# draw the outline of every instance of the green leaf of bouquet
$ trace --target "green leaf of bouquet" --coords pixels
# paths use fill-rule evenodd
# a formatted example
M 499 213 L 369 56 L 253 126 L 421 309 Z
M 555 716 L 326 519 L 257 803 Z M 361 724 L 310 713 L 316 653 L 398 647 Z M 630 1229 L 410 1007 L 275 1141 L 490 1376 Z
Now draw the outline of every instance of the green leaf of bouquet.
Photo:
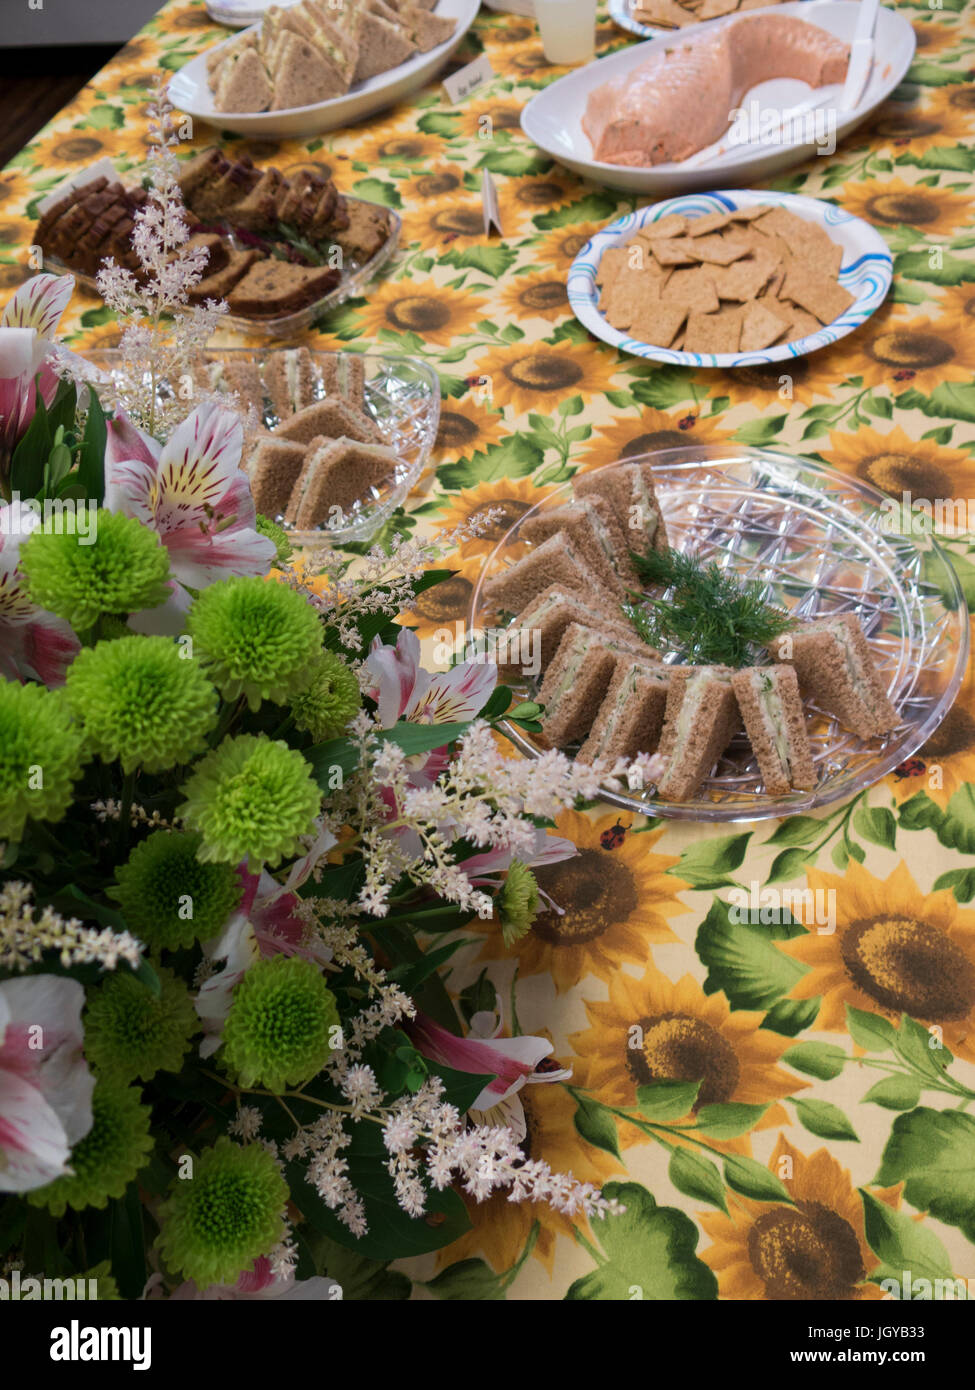
M 577 1104 L 574 1118 L 575 1128 L 582 1138 L 597 1148 L 605 1150 L 619 1157 L 618 1135 L 615 1120 L 609 1111 L 597 1101 L 585 1094 L 572 1092 Z
M 788 1049 L 783 1055 L 782 1059 L 795 1069 L 823 1080 L 833 1079 L 841 1073 L 845 1064 L 849 1059 L 847 1053 L 837 1045 L 818 1042 L 810 1042 L 796 1045 Z
M 708 973 L 704 986 L 706 995 L 723 990 L 732 1009 L 769 1010 L 806 973 L 806 968 L 777 949 L 773 941 L 804 934 L 804 929 L 794 924 L 776 924 L 761 926 L 730 922 L 728 905 L 715 899 L 697 934 L 694 949 Z
M 310 1233 L 307 1242 L 313 1258 L 316 1273 L 333 1279 L 341 1286 L 343 1301 L 403 1301 L 410 1297 L 413 1285 L 409 1277 L 400 1272 L 391 1270 L 386 1263 L 365 1258 L 353 1251 L 345 1248 L 320 1233 Z
M 473 1258 L 449 1266 L 424 1285 L 435 1297 L 445 1300 L 478 1301 L 502 1301 L 506 1298 L 504 1276 L 495 1273 L 483 1259 Z
M 28 428 L 14 450 L 11 462 L 10 481 L 12 491 L 19 493 L 22 499 L 36 498 L 43 484 L 44 468 L 53 444 L 53 433 L 42 397 L 37 395 L 35 413 Z
M 697 1111 L 696 1119 L 699 1132 L 710 1138 L 723 1140 L 737 1137 L 750 1131 L 756 1126 L 769 1108 L 768 1104 L 753 1105 L 737 1102 L 706 1104 Z
M 808 845 L 822 829 L 822 822 L 813 817 L 797 815 L 781 821 L 766 843 L 787 846 Z
M 722 886 L 734 881 L 728 876 L 741 865 L 751 836 L 751 831 L 740 834 L 701 841 L 682 852 L 679 863 L 673 870 L 674 876 L 682 879 L 695 888 L 712 888 Z
M 292 1199 L 309 1225 L 339 1245 L 380 1263 L 432 1252 L 452 1242 L 470 1228 L 471 1223 L 462 1199 L 451 1189 L 428 1192 L 424 1220 L 409 1216 L 399 1205 L 385 1162 L 388 1157 L 381 1148 L 381 1135 L 368 1133 L 366 1125 L 355 1126 L 352 1141 L 343 1154 L 349 1164 L 348 1177 L 363 1201 L 369 1229 L 364 1236 L 356 1236 L 327 1209 L 315 1190 L 307 1182 L 301 1164 L 288 1164 L 286 1175 Z M 379 1130 L 376 1126 L 369 1125 L 368 1130 Z
M 653 1196 L 644 1187 L 632 1182 L 611 1182 L 603 1186 L 603 1195 L 619 1201 L 625 1210 L 618 1214 L 610 1214 L 593 1224 L 593 1231 L 606 1257 L 599 1268 L 572 1283 L 566 1295 L 567 1300 L 633 1301 L 712 1300 L 717 1299 L 717 1277 L 696 1255 L 699 1233 L 691 1218 L 676 1208 L 658 1206 Z
M 958 903 L 969 902 L 975 894 L 975 869 L 950 870 L 934 881 L 933 892 L 951 888 Z
M 866 839 L 891 850 L 895 849 L 896 833 L 896 822 L 893 814 L 888 808 L 873 808 L 862 804 L 854 814 L 853 821 L 855 829 Z
M 490 978 L 485 967 L 475 981 L 467 985 L 458 996 L 458 1003 L 465 1021 L 469 1024 L 474 1014 L 480 1012 L 497 1012 L 497 993 L 494 983 Z
M 738 1155 L 726 1155 L 724 1159 L 725 1183 L 740 1195 L 759 1201 L 769 1201 L 795 1204 L 781 1180 L 755 1159 Z
M 358 753 L 356 746 L 348 739 L 343 737 L 325 741 L 315 745 L 305 751 L 304 755 L 311 767 L 313 777 L 324 792 L 335 788 L 338 773 L 343 781 L 350 776 L 357 765 Z
M 955 849 L 964 854 L 975 854 L 975 785 L 965 782 L 950 798 L 943 818 L 937 828 L 937 839 L 947 847 Z
M 903 1181 L 905 1198 L 911 1205 L 948 1225 L 959 1227 L 968 1240 L 975 1242 L 975 1164 L 971 1161 L 975 1147 L 975 1118 L 958 1110 L 936 1111 L 925 1106 L 895 1118 L 875 1182 L 882 1186 L 892 1186 Z
M 461 737 L 469 727 L 469 721 L 432 724 L 421 724 L 402 721 L 390 729 L 383 731 L 381 738 L 397 744 L 407 756 L 423 753 L 443 746 Z
M 864 1102 L 871 1102 L 888 1109 L 900 1111 L 911 1110 L 918 1105 L 922 1090 L 920 1079 L 916 1076 L 897 1073 L 884 1078 L 875 1084 L 863 1097 Z
M 944 817 L 944 811 L 923 791 L 916 794 L 901 805 L 898 817 L 900 826 L 907 830 L 938 829 Z
M 868 1052 L 887 1052 L 895 1046 L 897 1039 L 897 1031 L 887 1019 L 879 1015 L 847 1005 L 846 1010 L 847 1029 L 854 1043 Z
M 104 463 L 107 435 L 105 416 L 98 398 L 93 389 L 89 388 L 89 403 L 78 463 L 78 480 L 85 490 L 86 497 L 101 505 L 104 495 Z
M 822 999 L 818 996 L 812 999 L 792 1000 L 784 999 L 777 1002 L 761 1021 L 760 1028 L 775 1032 L 785 1036 L 795 1037 L 816 1022 Z
M 668 1167 L 668 1176 L 674 1187 L 684 1195 L 713 1205 L 728 1214 L 723 1183 L 720 1172 L 714 1163 L 700 1154 L 686 1148 L 674 1148 Z
M 793 1103 L 800 1123 L 813 1134 L 819 1137 L 836 1140 L 847 1140 L 859 1142 L 859 1138 L 846 1116 L 837 1106 L 827 1101 L 812 1099 L 795 1099 Z
M 660 1081 L 637 1087 L 637 1106 L 642 1116 L 653 1121 L 664 1122 L 679 1119 L 687 1115 L 693 1106 L 700 1088 L 700 1082 Z

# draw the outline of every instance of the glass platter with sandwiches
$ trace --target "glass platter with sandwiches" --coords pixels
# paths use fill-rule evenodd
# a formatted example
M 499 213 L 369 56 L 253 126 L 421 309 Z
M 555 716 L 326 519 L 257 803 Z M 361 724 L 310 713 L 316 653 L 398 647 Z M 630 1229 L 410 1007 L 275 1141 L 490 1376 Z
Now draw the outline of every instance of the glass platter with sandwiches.
M 631 760 L 629 771 L 602 793 L 611 804 L 650 815 L 702 821 L 734 821 L 786 816 L 853 796 L 911 757 L 944 719 L 961 685 L 968 655 L 968 614 L 957 576 L 937 542 L 893 530 L 889 500 L 874 489 L 817 463 L 759 450 L 716 446 L 666 450 L 579 474 L 521 517 L 486 560 L 472 599 L 467 643 L 489 647 L 497 656 L 502 678 L 523 699 L 541 705 L 533 733 L 511 723 L 508 736 L 530 757 L 555 746 L 590 763 L 601 759 L 610 778 L 619 759 Z
M 440 412 L 440 387 L 436 372 L 423 360 L 403 355 L 320 351 L 301 346 L 274 350 L 228 349 L 208 353 L 198 369 L 201 390 L 235 396 L 245 424 L 245 446 L 240 466 L 247 472 L 257 511 L 281 525 L 295 546 L 369 542 L 418 481 L 437 434 Z M 108 350 L 89 353 L 87 359 L 101 375 L 95 383 L 102 401 L 113 404 L 113 391 L 122 386 L 120 353 Z M 173 388 L 166 382 L 156 386 L 162 396 Z
M 621 217 L 596 233 L 578 254 L 568 274 L 567 295 L 574 314 L 593 334 L 623 351 L 666 363 L 726 369 L 793 359 L 826 346 L 859 328 L 884 301 L 892 282 L 893 260 L 885 241 L 873 227 L 831 203 L 807 197 L 762 190 L 729 190 L 679 196 Z
M 845 110 L 843 92 L 860 5 L 846 0 L 789 0 L 763 9 L 735 12 L 676 30 L 597 59 L 548 85 L 528 102 L 521 115 L 522 130 L 542 150 L 584 178 L 608 187 L 659 196 L 720 185 L 731 186 L 764 181 L 822 151 L 828 152 L 886 100 L 904 78 L 914 56 L 915 34 L 905 15 L 883 5 L 877 14 L 874 55 L 864 87 Z
M 282 340 L 307 330 L 319 315 L 359 293 L 393 256 L 402 224 L 397 214 L 384 206 L 340 194 L 330 176 L 305 169 L 287 175 L 273 166 L 260 169 L 247 156 L 237 158 L 213 145 L 191 153 L 181 164 L 180 183 L 193 235 L 189 245 L 202 244 L 208 250 L 207 276 L 191 290 L 190 303 L 224 298 L 230 307 L 220 326 Z M 95 294 L 95 276 L 103 259 L 109 257 L 136 273 L 140 266 L 131 242 L 134 214 L 148 196 L 141 182 L 123 182 L 111 160 L 105 158 L 59 186 L 39 202 L 34 242 L 43 251 L 45 269 L 69 273 Z
M 288 7 L 270 5 L 259 22 L 238 32 L 191 60 L 173 76 L 167 92 L 175 107 L 192 117 L 240 134 L 278 138 L 308 137 L 341 127 L 388 107 L 426 83 L 443 67 L 475 19 L 480 0 L 344 0 L 334 7 L 325 0 L 299 0 Z

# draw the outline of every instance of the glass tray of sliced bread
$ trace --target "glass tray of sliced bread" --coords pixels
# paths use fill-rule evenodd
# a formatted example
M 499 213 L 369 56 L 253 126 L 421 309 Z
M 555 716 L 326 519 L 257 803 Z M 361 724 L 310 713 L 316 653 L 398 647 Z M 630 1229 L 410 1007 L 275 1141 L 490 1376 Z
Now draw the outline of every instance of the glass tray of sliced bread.
M 390 354 L 317 351 L 303 346 L 268 351 L 242 348 L 208 352 L 194 376 L 198 394 L 217 393 L 234 397 L 248 424 L 242 459 L 258 512 L 283 525 L 294 545 L 311 546 L 369 541 L 410 492 L 420 476 L 437 434 L 440 412 L 440 384 L 435 370 L 418 358 Z M 123 369 L 118 351 L 91 352 L 87 359 L 109 378 Z M 110 384 L 98 391 L 111 404 Z M 162 396 L 172 389 L 167 382 L 157 388 Z
M 810 460 L 755 449 L 714 446 L 663 450 L 578 474 L 518 519 L 487 558 L 472 598 L 467 645 L 495 653 L 505 682 L 522 698 L 541 705 L 534 732 L 509 722 L 507 734 L 530 757 L 554 747 L 606 769 L 608 803 L 644 814 L 700 821 L 739 821 L 790 815 L 853 796 L 914 756 L 944 719 L 961 686 L 968 657 L 968 613 L 955 571 L 937 541 L 895 531 L 888 499 L 871 487 Z
M 401 223 L 397 214 L 384 206 L 340 194 L 328 173 L 304 167 L 285 173 L 275 167 L 259 168 L 247 155 L 237 157 L 211 145 L 181 160 L 179 176 L 191 246 L 207 250 L 205 277 L 188 292 L 191 304 L 225 299 L 229 309 L 220 326 L 257 336 L 288 341 L 309 328 L 320 315 L 362 290 L 390 259 L 397 245 Z M 123 182 L 111 160 L 103 159 L 59 186 L 39 202 L 34 241 L 41 248 L 46 269 L 73 273 L 82 285 L 97 294 L 95 275 L 106 257 L 137 275 L 141 271 L 131 240 L 136 214 L 151 196 L 140 182 Z

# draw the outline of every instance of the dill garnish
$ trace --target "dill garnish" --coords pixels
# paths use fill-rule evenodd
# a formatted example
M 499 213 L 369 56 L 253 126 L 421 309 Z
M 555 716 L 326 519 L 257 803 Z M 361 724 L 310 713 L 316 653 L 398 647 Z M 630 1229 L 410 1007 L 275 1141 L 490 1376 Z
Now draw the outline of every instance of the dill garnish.
M 665 589 L 665 596 L 624 604 L 625 611 L 647 644 L 663 651 L 675 651 L 685 663 L 739 667 L 755 664 L 756 653 L 793 625 L 788 613 L 765 600 L 763 583 L 753 580 L 742 582 L 713 562 L 670 549 L 632 555 L 634 566 L 645 585 Z

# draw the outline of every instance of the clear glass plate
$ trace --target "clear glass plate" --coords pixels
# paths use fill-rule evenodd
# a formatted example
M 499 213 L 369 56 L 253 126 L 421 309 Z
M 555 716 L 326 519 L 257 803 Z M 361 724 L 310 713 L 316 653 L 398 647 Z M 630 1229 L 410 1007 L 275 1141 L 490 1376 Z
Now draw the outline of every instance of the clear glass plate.
M 889 499 L 868 485 L 815 462 L 761 450 L 718 446 L 670 449 L 623 462 L 651 462 L 671 546 L 712 559 L 742 579 L 761 579 L 770 600 L 808 620 L 848 611 L 858 615 L 901 722 L 890 735 L 864 743 L 807 699 L 807 727 L 819 780 L 815 790 L 774 797 L 766 792 L 745 735 L 733 741 L 692 802 L 676 803 L 656 800 L 652 792 L 602 793 L 608 804 L 648 815 L 694 821 L 745 821 L 792 815 L 850 797 L 882 778 L 921 748 L 948 713 L 965 675 L 969 645 L 968 609 L 956 574 L 943 549 L 929 537 L 904 536 L 891 532 Z M 531 545 L 518 537 L 522 522 L 542 510 L 565 503 L 572 493 L 568 483 L 545 498 L 508 531 L 485 562 L 472 599 L 470 635 L 482 632 L 490 615 L 482 597 L 484 582 L 527 552 Z M 510 724 L 505 731 L 525 755 L 537 757 L 542 750 L 530 735 Z M 531 698 L 538 686 L 524 683 L 517 692 Z M 680 653 L 668 652 L 664 659 L 676 661 Z
M 318 399 L 326 394 L 322 381 L 322 366 L 327 360 L 353 355 L 363 362 L 365 371 L 365 408 L 379 426 L 384 442 L 395 450 L 399 458 L 393 473 L 383 484 L 369 489 L 340 526 L 325 524 L 316 530 L 287 529 L 295 544 L 309 546 L 369 541 L 407 497 L 421 475 L 438 430 L 441 400 L 439 379 L 435 370 L 422 360 L 410 356 L 378 353 L 347 354 L 310 349 Z M 208 361 L 255 362 L 263 373 L 269 357 L 268 350 L 242 348 L 207 351 Z M 120 362 L 120 354 L 113 349 L 89 352 L 86 359 L 110 377 Z M 280 423 L 267 393 L 261 414 L 263 426 L 272 430 Z

